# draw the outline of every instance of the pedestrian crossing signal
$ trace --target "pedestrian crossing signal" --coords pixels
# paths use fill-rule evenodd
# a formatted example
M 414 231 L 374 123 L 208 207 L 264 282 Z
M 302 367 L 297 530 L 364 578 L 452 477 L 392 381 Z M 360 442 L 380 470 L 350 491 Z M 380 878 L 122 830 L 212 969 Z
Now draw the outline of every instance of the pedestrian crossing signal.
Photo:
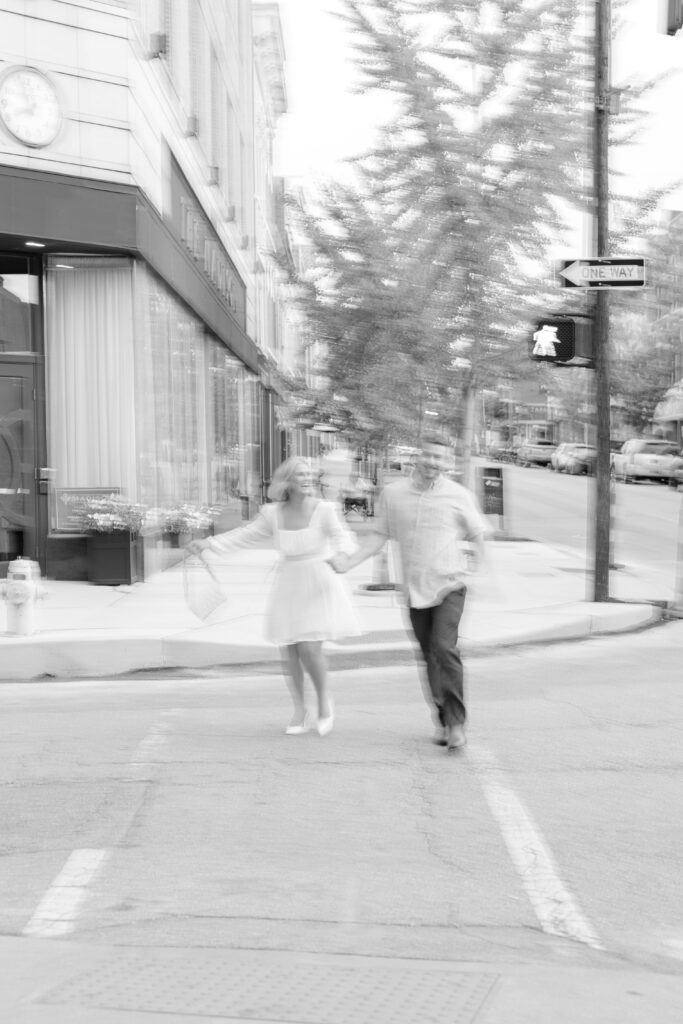
M 530 344 L 530 358 L 535 361 L 549 362 L 559 365 L 579 366 L 593 368 L 592 337 L 592 321 L 588 317 L 566 316 L 557 316 L 538 321 L 535 326 Z

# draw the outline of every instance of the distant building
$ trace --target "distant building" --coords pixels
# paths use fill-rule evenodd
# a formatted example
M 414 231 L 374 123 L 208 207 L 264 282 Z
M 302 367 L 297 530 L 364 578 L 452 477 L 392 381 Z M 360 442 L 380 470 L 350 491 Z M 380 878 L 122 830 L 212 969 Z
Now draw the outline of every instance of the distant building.
M 488 392 L 489 402 L 482 402 L 481 413 L 480 445 L 485 448 L 515 448 L 525 442 L 543 440 L 558 440 L 557 434 L 561 413 L 554 400 L 541 389 L 539 382 L 532 378 L 518 381 L 510 385 L 499 385 L 497 392 Z
M 114 489 L 150 505 L 192 501 L 242 510 L 259 502 L 285 447 L 274 413 L 284 341 L 283 292 L 275 260 L 286 250 L 282 183 L 272 175 L 272 142 L 278 118 L 286 109 L 282 34 L 276 2 L 203 0 L 44 0 L 0 13 L 0 538 L 13 536 L 14 550 L 39 559 L 48 575 L 79 575 L 79 540 L 60 531 L 59 500 L 73 490 Z

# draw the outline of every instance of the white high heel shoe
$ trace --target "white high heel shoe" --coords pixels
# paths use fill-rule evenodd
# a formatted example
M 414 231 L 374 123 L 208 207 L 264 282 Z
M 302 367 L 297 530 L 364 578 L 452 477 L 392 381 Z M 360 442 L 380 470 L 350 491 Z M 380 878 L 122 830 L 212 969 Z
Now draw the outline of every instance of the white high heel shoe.
M 309 713 L 307 710 L 301 723 L 287 726 L 285 730 L 286 735 L 300 735 L 309 731 L 310 727 L 310 718 Z
M 332 700 L 328 700 L 330 713 L 328 717 L 320 718 L 318 719 L 317 730 L 320 736 L 328 735 L 332 731 L 334 724 L 334 706 Z

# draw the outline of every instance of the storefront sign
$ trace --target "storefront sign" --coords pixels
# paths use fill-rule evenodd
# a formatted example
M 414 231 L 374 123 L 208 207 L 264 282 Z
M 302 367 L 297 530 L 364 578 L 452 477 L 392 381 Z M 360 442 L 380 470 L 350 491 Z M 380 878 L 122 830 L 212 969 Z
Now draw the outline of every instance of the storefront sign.
M 172 227 L 196 263 L 209 280 L 241 327 L 246 331 L 246 288 L 231 260 L 186 180 L 173 159 L 171 159 Z
M 52 528 L 54 532 L 82 533 L 82 524 L 79 510 L 86 499 L 100 499 L 108 498 L 114 495 L 120 495 L 120 488 L 111 487 L 107 488 L 54 488 L 53 523 Z

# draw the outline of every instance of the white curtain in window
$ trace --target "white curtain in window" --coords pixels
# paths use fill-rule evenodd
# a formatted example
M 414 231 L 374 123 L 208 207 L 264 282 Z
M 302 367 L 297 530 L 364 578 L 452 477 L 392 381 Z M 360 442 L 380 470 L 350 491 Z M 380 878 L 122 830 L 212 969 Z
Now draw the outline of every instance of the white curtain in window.
M 49 464 L 56 469 L 56 484 L 60 487 L 117 487 L 133 500 L 137 498 L 136 464 L 132 261 L 126 258 L 69 257 L 50 257 L 48 261 L 46 315 L 47 341 L 46 351 Z

